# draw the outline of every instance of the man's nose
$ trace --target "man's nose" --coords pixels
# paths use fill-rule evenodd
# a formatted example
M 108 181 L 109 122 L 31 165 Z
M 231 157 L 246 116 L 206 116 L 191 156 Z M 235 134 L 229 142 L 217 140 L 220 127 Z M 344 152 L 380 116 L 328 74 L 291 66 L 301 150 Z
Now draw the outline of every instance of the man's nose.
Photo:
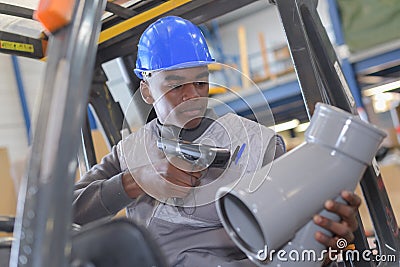
M 196 98 L 200 97 L 200 95 L 194 83 L 188 83 L 183 86 L 183 94 L 182 98 L 184 102 L 185 101 Z

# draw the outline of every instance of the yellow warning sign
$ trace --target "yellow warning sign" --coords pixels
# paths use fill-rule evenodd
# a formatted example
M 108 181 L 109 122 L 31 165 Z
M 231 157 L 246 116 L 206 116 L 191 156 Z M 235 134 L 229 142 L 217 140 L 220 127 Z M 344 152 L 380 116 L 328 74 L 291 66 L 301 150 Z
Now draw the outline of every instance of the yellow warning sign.
M 33 53 L 34 51 L 34 46 L 31 44 L 20 43 L 1 40 L 0 41 L 0 49 L 4 49 L 18 51 Z

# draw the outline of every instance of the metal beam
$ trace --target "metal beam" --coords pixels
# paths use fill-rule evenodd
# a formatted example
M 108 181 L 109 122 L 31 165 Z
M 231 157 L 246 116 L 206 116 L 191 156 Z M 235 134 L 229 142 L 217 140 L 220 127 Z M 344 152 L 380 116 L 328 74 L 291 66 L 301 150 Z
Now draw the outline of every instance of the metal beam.
M 128 8 L 122 7 L 122 6 L 111 2 L 107 2 L 106 9 L 106 11 L 110 12 L 119 17 L 124 19 L 128 19 L 138 14 L 139 13 L 135 11 Z
M 124 115 L 120 106 L 114 99 L 106 84 L 107 79 L 105 73 L 101 68 L 97 68 L 95 74 L 91 89 L 89 98 L 89 102 L 96 114 L 100 122 L 101 127 L 104 131 L 108 143 L 110 147 L 116 145 L 122 138 L 121 130 L 124 126 Z M 125 126 L 129 128 L 126 123 Z
M 233 1 L 227 0 L 198 0 L 194 1 L 188 1 L 184 4 L 180 5 L 169 11 L 165 9 L 163 13 L 159 12 L 158 6 L 143 10 L 144 11 L 148 12 L 146 18 L 141 17 L 140 20 L 132 18 L 133 24 L 128 27 L 117 26 L 124 29 L 124 31 L 119 31 L 119 35 L 112 34 L 114 38 L 107 38 L 99 45 L 98 62 L 103 63 L 119 57 L 136 54 L 136 48 L 140 35 L 148 25 L 161 16 L 172 15 L 180 16 L 192 21 L 193 23 L 200 24 L 239 8 L 257 1 L 253 0 L 237 0 Z M 113 25 L 103 30 L 104 31 L 110 31 L 111 27 L 117 27 Z M 111 24 L 111 21 L 103 24 L 106 25 Z M 150 1 L 148 5 L 151 5 L 153 1 Z M 127 22 L 119 22 L 123 24 Z
M 9 4 L 5 3 L 0 3 L 0 14 L 2 14 L 19 17 L 20 18 L 33 19 L 33 16 L 34 10 L 27 8 L 19 6 Z
M 146 22 L 150 19 L 166 13 L 166 12 L 170 11 L 191 1 L 192 0 L 170 0 L 152 9 L 139 14 L 120 23 L 116 25 L 102 31 L 99 37 L 99 44 L 111 39 L 133 28 Z

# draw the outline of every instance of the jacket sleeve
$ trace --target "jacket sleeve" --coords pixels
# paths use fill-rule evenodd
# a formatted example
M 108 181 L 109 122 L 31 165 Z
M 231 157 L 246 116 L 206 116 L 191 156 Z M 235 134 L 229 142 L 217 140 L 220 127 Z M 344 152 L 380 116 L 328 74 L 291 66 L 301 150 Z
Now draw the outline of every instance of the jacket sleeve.
M 121 172 L 116 145 L 109 154 L 104 157 L 100 163 L 94 166 L 75 184 L 73 196 L 73 221 L 79 224 L 83 224 L 108 216 L 113 215 L 133 201 L 126 193 L 122 184 L 122 176 L 123 172 Z

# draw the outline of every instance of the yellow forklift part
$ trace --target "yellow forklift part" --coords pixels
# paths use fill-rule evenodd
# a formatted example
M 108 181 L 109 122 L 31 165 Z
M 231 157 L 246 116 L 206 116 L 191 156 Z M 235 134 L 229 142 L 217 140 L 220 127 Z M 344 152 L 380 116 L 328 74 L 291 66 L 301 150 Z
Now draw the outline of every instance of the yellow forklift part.
M 185 4 L 192 1 L 190 0 L 171 0 L 164 3 L 154 8 L 139 14 L 116 25 L 102 31 L 99 38 L 99 44 L 100 44 L 119 35 L 120 34 L 125 32 L 151 19 L 161 15 L 176 8 Z
M 0 31 L 0 53 L 12 54 L 13 55 L 22 56 L 36 59 L 40 59 L 44 57 L 46 52 L 47 43 L 47 39 L 42 38 L 38 38 L 38 39 L 20 35 L 21 34 L 16 34 L 8 32 Z

